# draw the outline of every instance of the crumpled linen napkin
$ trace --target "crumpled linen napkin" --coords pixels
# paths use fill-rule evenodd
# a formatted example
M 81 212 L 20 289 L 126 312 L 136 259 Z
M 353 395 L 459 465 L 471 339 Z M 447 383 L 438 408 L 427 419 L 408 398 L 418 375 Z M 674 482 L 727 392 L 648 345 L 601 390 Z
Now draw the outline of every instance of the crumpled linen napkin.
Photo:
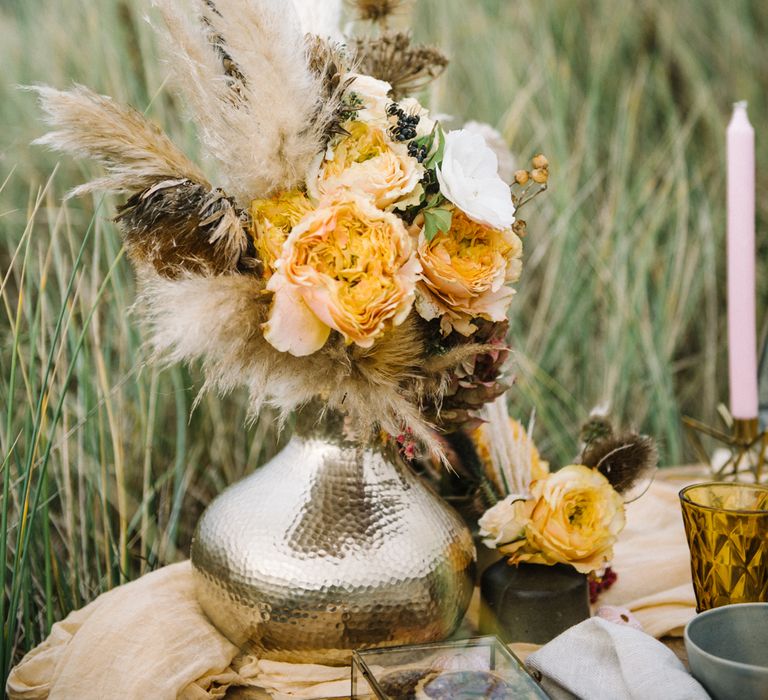
M 542 675 L 541 684 L 553 700 L 659 700 L 706 700 L 710 697 L 703 688 L 687 671 L 672 651 L 645 632 L 599 618 L 593 617 L 567 630 L 527 658 L 526 666 Z

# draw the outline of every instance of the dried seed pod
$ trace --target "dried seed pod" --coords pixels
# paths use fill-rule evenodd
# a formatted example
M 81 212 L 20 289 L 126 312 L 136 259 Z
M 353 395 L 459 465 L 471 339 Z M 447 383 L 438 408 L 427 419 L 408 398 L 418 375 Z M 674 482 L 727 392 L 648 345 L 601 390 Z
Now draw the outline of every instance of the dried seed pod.
M 517 184 L 521 185 L 525 185 L 529 181 L 530 175 L 528 171 L 523 169 L 519 169 L 514 174 L 514 179 Z
M 544 169 L 548 168 L 549 163 L 547 158 L 542 154 L 538 154 L 532 158 L 532 164 L 535 169 Z
M 358 18 L 365 21 L 380 22 L 387 20 L 390 16 L 398 11 L 406 4 L 405 0 L 351 0 L 350 4 L 355 8 Z
M 358 38 L 350 45 L 350 52 L 358 59 L 360 72 L 389 83 L 392 87 L 392 97 L 396 99 L 419 91 L 443 72 L 448 63 L 446 56 L 434 47 L 414 45 L 409 34 L 401 32 L 389 32 L 377 37 Z

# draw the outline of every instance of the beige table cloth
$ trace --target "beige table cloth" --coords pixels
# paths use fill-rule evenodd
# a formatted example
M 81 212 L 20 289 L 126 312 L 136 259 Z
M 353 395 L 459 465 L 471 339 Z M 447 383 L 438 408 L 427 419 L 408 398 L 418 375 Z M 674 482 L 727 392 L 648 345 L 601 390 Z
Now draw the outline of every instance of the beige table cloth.
M 189 561 L 166 567 L 106 593 L 55 625 L 46 641 L 26 655 L 10 675 L 7 688 L 10 700 L 98 700 L 167 699 L 200 700 L 223 697 L 231 685 L 267 688 L 275 699 L 340 697 L 349 693 L 349 669 L 270 662 L 243 655 L 207 621 L 195 599 Z M 631 610 L 649 633 L 657 637 L 680 634 L 685 623 L 696 613 L 690 574 L 688 553 L 677 494 L 680 485 L 658 480 L 641 499 L 627 506 L 627 525 L 615 548 L 614 566 L 619 580 L 600 598 L 599 605 L 623 605 Z

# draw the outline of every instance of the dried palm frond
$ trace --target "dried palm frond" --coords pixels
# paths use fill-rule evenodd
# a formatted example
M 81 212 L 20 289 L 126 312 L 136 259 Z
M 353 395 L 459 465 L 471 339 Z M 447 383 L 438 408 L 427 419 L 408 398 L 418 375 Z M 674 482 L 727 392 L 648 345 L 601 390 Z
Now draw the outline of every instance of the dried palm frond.
M 408 4 L 407 0 L 350 0 L 349 4 L 353 7 L 356 12 L 358 19 L 368 21 L 380 23 L 385 21 L 392 15 L 401 10 L 404 6 Z
M 173 278 L 186 274 L 217 275 L 242 269 L 250 262 L 255 266 L 256 262 L 245 255 L 250 239 L 245 230 L 241 216 L 229 198 L 220 190 L 212 190 L 193 181 L 177 179 L 160 181 L 143 191 L 135 194 L 120 208 L 117 220 L 122 230 L 127 251 L 134 264 L 150 264 L 158 275 Z
M 156 0 L 167 29 L 161 32 L 177 84 L 193 113 L 208 154 L 219 163 L 224 187 L 244 209 L 252 199 L 265 197 L 279 189 L 289 189 L 302 182 L 315 155 L 323 149 L 328 122 L 334 121 L 336 105 L 324 95 L 321 79 L 309 70 L 304 51 L 304 36 L 292 3 L 275 0 L 214 0 L 215 12 L 205 4 L 200 6 L 207 20 L 206 26 L 179 10 L 177 0 Z M 210 36 L 214 37 L 241 76 L 237 101 L 232 99 L 231 78 L 223 72 L 220 55 L 210 50 Z
M 58 151 L 92 159 L 102 164 L 107 170 L 107 176 L 77 187 L 69 195 L 73 196 L 96 190 L 108 190 L 122 192 L 147 189 L 161 179 L 184 179 L 196 182 L 202 186 L 208 186 L 205 176 L 170 140 L 159 128 L 134 109 L 120 105 L 108 97 L 100 95 L 80 85 L 66 92 L 43 86 L 27 88 L 37 93 L 48 124 L 55 129 L 34 142 Z
M 365 37 L 356 39 L 351 46 L 351 51 L 359 61 L 361 72 L 387 82 L 392 86 L 392 95 L 395 100 L 421 90 L 444 71 L 448 63 L 447 57 L 437 48 L 412 44 L 410 34 L 402 32 L 390 32 L 377 37 Z

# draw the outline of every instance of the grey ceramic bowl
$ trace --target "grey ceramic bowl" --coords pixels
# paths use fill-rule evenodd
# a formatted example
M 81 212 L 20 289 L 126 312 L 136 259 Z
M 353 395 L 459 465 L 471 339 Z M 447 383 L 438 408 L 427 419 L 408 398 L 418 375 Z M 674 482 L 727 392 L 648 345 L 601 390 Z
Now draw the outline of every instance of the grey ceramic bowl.
M 768 700 L 768 603 L 746 603 L 719 607 L 703 612 L 689 622 L 685 629 L 685 644 L 692 674 L 707 690 L 715 700 Z

